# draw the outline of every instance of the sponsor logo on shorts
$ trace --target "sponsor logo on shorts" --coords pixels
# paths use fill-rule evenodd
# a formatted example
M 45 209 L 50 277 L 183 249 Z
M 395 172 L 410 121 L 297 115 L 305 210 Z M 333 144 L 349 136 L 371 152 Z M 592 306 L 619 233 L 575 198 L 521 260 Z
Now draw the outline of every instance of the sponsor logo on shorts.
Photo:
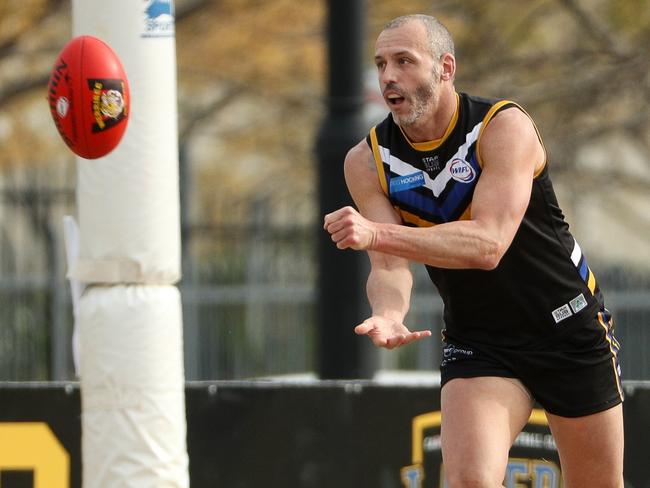
M 443 358 L 441 366 L 444 366 L 451 362 L 457 361 L 463 359 L 467 359 L 473 357 L 475 353 L 472 349 L 465 347 L 460 347 L 450 343 L 445 346 L 443 350 Z
M 565 304 L 560 307 L 551 312 L 556 324 L 568 318 L 574 314 L 568 304 Z
M 569 304 L 573 312 L 576 313 L 583 309 L 587 306 L 587 301 L 582 293 L 569 302 Z

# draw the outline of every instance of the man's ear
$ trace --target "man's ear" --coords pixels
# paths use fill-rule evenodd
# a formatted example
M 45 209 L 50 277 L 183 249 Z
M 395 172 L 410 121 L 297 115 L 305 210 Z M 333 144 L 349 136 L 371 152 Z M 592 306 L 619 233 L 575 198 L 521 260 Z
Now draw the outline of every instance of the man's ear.
M 441 81 L 448 81 L 453 80 L 455 76 L 456 66 L 455 57 L 450 53 L 445 53 L 441 58 Z

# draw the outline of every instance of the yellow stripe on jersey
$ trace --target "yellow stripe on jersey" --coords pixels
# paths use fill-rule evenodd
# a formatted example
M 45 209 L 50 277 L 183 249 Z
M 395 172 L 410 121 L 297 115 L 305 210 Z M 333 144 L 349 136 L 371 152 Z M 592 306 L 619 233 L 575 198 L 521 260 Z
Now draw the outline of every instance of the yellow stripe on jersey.
M 388 194 L 388 190 L 384 168 L 382 159 L 379 151 L 379 147 L 376 132 L 376 127 L 372 127 L 370 131 L 370 137 L 373 155 L 378 173 L 379 179 L 382 189 L 387 196 Z
M 591 270 L 592 269 L 588 268 L 588 276 L 587 285 L 592 294 L 594 294 L 596 286 L 596 281 L 595 276 Z
M 419 227 L 431 227 L 436 225 L 435 223 L 425 220 L 411 213 L 399 208 L 400 207 L 394 207 L 397 209 L 403 220 L 405 222 L 415 225 Z
M 511 104 L 515 106 L 525 114 L 530 119 L 532 123 L 544 152 L 544 162 L 540 168 L 534 173 L 534 178 L 539 176 L 547 165 L 547 151 L 537 126 L 531 116 L 517 103 L 509 100 L 503 100 L 493 105 L 483 119 L 482 125 L 476 145 L 477 160 L 481 168 L 483 168 L 483 161 L 481 157 L 479 148 L 482 135 L 490 120 L 493 118 L 497 111 L 506 105 Z
M 459 221 L 462 220 L 471 220 L 471 201 L 463 213 L 458 219 Z
M 396 206 L 395 208 L 399 213 L 402 217 L 403 221 L 420 227 L 432 227 L 438 224 L 431 222 L 411 213 L 400 208 Z M 458 220 L 471 220 L 471 203 L 470 203 Z
M 482 159 L 480 155 L 480 143 L 483 133 L 491 119 L 493 118 L 497 111 L 506 105 L 510 104 L 514 104 L 514 102 L 507 100 L 503 100 L 494 104 L 489 110 L 484 117 L 482 121 L 482 125 L 477 140 L 476 147 L 477 159 L 479 164 L 482 169 L 483 163 Z

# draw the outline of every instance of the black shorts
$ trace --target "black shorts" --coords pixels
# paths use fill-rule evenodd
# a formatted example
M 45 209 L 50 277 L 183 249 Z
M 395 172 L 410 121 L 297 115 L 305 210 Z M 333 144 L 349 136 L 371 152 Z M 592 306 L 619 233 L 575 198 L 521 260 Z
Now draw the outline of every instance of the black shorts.
M 542 347 L 528 348 L 504 348 L 449 338 L 445 344 L 441 366 L 441 386 L 452 379 L 491 376 L 517 378 L 529 390 L 535 401 L 551 414 L 567 417 L 579 417 L 606 410 L 622 402 L 623 397 L 618 360 L 619 345 L 614 336 L 611 318 L 607 312 L 600 312 L 593 322 L 575 330 Z

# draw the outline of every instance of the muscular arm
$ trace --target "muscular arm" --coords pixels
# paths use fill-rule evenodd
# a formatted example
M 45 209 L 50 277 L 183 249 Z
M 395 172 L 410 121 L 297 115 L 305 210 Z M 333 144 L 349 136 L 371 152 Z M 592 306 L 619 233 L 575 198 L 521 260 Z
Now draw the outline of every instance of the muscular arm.
M 412 285 L 412 276 L 407 259 L 377 251 L 369 250 L 368 254 L 371 262 L 371 269 L 367 284 L 367 291 L 370 304 L 374 315 L 382 315 L 393 319 L 402 322 L 408 310 Z M 361 214 L 368 219 L 374 222 L 391 224 L 397 226 L 401 221 L 400 217 L 390 203 L 381 189 L 375 165 L 371 151 L 365 141 L 361 141 L 358 145 L 351 149 L 345 160 L 345 178 L 350 192 Z
M 529 201 L 534 173 L 544 163 L 544 152 L 532 122 L 527 115 L 517 109 L 508 109 L 496 115 L 486 128 L 480 142 L 480 153 L 483 163 L 483 172 L 474 192 L 471 220 L 447 223 L 428 228 L 413 228 L 397 225 L 393 222 L 373 221 L 372 217 L 364 218 L 348 207 L 326 216 L 326 227 L 339 248 L 366 249 L 401 257 L 444 268 L 467 268 L 494 269 L 508 249 L 521 222 Z
M 371 263 L 371 269 L 367 283 L 367 293 L 372 312 L 372 316 L 354 329 L 357 334 L 368 334 L 376 345 L 390 349 L 431 335 L 429 331 L 411 332 L 402 323 L 409 309 L 412 280 L 412 276 L 407 259 L 375 250 L 367 250 Z M 361 214 L 369 221 L 399 226 L 401 219 L 381 189 L 372 153 L 364 140 L 349 151 L 345 161 L 345 177 L 350 192 Z

